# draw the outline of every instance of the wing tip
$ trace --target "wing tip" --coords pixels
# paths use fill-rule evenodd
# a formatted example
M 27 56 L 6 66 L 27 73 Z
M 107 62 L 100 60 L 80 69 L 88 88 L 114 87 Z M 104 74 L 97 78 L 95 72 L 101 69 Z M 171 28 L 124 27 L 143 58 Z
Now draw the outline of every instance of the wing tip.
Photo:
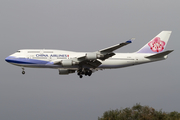
M 131 38 L 130 40 L 126 41 L 126 43 L 132 43 L 133 40 L 135 40 L 135 38 Z
M 133 43 L 131 42 L 133 41 L 130 40 L 126 41 L 126 43 Z

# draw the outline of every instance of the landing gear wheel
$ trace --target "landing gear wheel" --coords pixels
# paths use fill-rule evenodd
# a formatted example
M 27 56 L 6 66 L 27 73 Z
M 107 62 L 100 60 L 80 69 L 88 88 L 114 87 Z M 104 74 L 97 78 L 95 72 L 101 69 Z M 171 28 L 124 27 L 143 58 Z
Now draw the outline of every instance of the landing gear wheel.
M 91 76 L 92 75 L 92 71 L 90 70 L 89 69 L 88 76 Z
M 88 68 L 82 68 L 84 69 L 81 68 L 77 70 L 77 74 L 81 79 L 83 76 L 83 75 L 87 76 L 91 76 L 92 74 L 92 70 L 91 70 Z
M 81 78 L 84 76 L 80 75 L 78 76 Z
M 25 71 L 22 71 L 23 76 L 25 73 Z
M 24 70 L 26 69 L 22 68 L 22 73 L 24 76 L 25 72 Z

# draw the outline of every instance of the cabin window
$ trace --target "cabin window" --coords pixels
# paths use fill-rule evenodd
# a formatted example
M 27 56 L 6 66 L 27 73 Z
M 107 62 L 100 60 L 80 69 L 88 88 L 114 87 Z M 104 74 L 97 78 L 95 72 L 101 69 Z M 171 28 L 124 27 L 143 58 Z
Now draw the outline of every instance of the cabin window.
M 28 53 L 40 53 L 40 51 L 28 51 Z
M 53 51 L 43 51 L 43 53 L 53 53 Z

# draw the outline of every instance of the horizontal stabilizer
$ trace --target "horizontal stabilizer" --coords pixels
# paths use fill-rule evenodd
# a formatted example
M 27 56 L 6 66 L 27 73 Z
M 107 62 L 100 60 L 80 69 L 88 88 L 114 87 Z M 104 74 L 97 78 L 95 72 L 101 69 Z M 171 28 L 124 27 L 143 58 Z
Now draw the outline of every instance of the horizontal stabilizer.
M 145 57 L 146 58 L 160 58 L 165 56 L 174 51 L 175 50 L 169 50 L 159 53 L 149 56 Z

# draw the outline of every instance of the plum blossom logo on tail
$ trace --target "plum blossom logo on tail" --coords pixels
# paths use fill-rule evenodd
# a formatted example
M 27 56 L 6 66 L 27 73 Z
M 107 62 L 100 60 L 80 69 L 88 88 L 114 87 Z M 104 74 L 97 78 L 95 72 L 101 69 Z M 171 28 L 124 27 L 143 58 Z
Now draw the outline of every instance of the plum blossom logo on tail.
M 160 52 L 164 49 L 165 43 L 165 42 L 161 40 L 159 39 L 161 38 L 158 37 L 154 38 L 154 40 L 150 41 L 148 44 L 150 48 L 153 52 Z

